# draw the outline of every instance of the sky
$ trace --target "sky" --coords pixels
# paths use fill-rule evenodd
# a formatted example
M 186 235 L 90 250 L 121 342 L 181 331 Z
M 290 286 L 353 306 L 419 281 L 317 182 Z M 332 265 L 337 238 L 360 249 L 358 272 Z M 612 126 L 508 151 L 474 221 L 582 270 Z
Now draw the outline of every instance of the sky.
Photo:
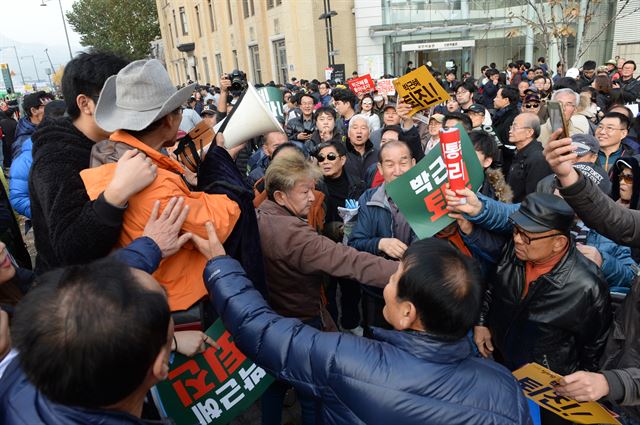
M 41 82 L 47 80 L 45 69 L 51 67 L 44 51 L 47 48 L 55 69 L 69 60 L 69 55 L 60 11 L 59 0 L 45 0 L 46 7 L 40 6 L 43 0 L 0 0 L 0 8 L 3 17 L 0 29 L 0 47 L 11 46 L 15 45 L 20 59 L 25 79 L 27 83 L 37 78 L 34 69 L 34 59 Z M 13 48 L 5 48 L 0 51 L 0 63 L 8 63 L 12 71 L 17 74 L 14 78 L 14 84 L 20 83 L 20 73 L 15 53 Z M 67 24 L 67 28 L 72 51 L 74 55 L 84 49 L 80 44 L 80 36 Z M 71 9 L 74 0 L 61 0 L 62 7 L 65 12 Z

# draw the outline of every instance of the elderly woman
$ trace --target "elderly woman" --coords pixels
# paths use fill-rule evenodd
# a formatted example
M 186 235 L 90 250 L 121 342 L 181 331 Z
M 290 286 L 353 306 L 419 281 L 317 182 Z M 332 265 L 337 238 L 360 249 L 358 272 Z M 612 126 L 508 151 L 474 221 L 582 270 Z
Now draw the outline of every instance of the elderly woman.
M 352 279 L 382 288 L 397 268 L 397 263 L 334 242 L 330 239 L 316 233 L 306 222 L 306 217 L 314 197 L 313 190 L 321 174 L 319 167 L 299 155 L 276 156 L 266 171 L 265 182 L 268 198 L 256 211 L 265 265 L 269 304 L 278 313 L 286 317 L 295 317 L 310 325 L 322 330 L 336 330 L 336 326 L 325 308 L 321 290 L 324 275 Z M 280 423 L 281 406 L 286 388 L 277 384 L 263 396 L 263 420 L 269 416 L 269 423 Z M 314 402 L 300 394 L 304 424 L 314 423 Z

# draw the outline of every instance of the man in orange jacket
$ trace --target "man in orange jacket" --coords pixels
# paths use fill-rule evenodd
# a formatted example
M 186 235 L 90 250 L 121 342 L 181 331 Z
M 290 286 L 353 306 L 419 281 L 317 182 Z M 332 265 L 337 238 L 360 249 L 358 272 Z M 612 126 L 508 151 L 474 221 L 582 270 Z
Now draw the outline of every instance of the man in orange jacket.
M 141 235 L 156 200 L 160 200 L 163 207 L 174 197 L 182 198 L 189 214 L 182 228 L 183 232 L 206 237 L 205 223 L 212 220 L 221 241 L 228 238 L 240 216 L 240 207 L 225 195 L 192 192 L 182 176 L 184 170 L 181 164 L 160 152 L 165 147 L 175 145 L 178 128 L 181 121 L 182 105 L 191 95 L 194 84 L 176 91 L 164 67 L 156 60 L 140 60 L 131 63 L 106 81 L 96 108 L 95 119 L 102 129 L 114 132 L 109 139 L 95 145 L 92 151 L 91 168 L 82 171 L 81 175 L 89 195 L 93 199 L 100 194 L 111 179 L 115 170 L 117 159 L 130 149 L 141 151 L 157 166 L 157 177 L 148 187 L 129 199 L 129 205 L 125 213 L 122 232 L 117 246 L 124 246 Z M 163 261 L 154 276 L 166 289 L 171 310 L 175 311 L 188 309 L 207 294 L 201 278 L 207 260 L 187 242 L 177 253 Z

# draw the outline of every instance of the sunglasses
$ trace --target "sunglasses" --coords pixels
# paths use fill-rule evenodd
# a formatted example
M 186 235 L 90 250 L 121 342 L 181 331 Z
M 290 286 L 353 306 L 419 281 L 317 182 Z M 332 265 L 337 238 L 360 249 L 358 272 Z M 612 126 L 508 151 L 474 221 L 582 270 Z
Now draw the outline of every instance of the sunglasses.
M 325 156 L 320 154 L 316 156 L 318 163 L 321 163 L 325 161 L 325 159 L 331 162 L 335 161 L 338 157 L 339 156 L 333 153 L 330 153 Z
M 526 109 L 532 109 L 537 108 L 541 105 L 538 103 L 528 103 L 523 105 L 523 107 Z
M 619 177 L 619 181 L 621 181 L 627 184 L 633 184 L 633 176 L 632 174 L 628 174 L 620 173 L 618 179 Z

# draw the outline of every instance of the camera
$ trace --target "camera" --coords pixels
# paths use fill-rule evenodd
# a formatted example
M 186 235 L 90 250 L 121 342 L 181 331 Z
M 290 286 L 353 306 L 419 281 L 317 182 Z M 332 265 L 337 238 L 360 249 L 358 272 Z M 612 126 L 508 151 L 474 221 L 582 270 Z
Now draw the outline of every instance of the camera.
M 242 71 L 236 69 L 227 75 L 230 81 L 231 79 L 231 84 L 230 91 L 233 93 L 239 93 L 246 89 L 247 85 L 246 74 Z

